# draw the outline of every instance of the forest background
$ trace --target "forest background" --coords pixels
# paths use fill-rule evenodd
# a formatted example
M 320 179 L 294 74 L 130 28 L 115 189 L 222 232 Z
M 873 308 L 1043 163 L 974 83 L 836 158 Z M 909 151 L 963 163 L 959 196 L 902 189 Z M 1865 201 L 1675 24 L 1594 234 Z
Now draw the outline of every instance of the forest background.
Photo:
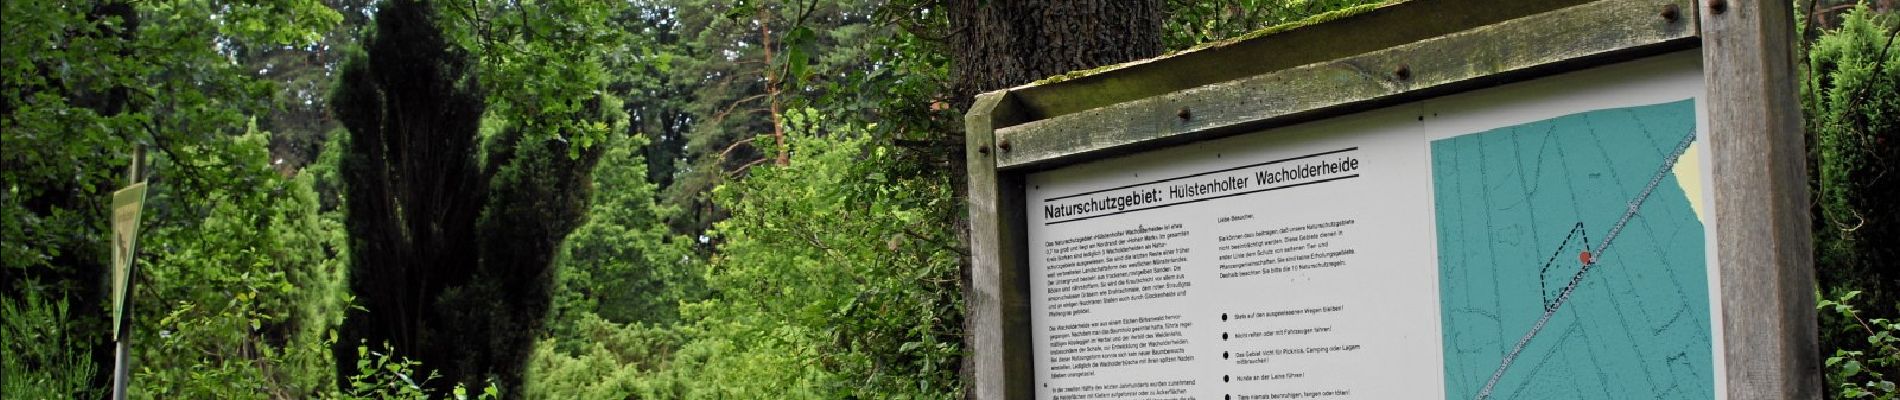
M 169 0 L 0 2 L 0 177 L 4 398 L 101 398 L 112 366 L 107 280 L 108 194 L 125 184 L 134 147 L 149 148 L 147 197 L 130 322 L 134 398 L 960 398 L 965 390 L 962 295 L 965 283 L 960 116 L 972 95 L 1071 71 L 1151 57 L 1260 30 L 1366 10 L 1374 0 L 1182 0 L 1035 2 L 660 0 L 281 1 Z M 1832 398 L 1894 398 L 1900 309 L 1899 182 L 1900 66 L 1893 1 L 1794 1 L 1799 18 L 1801 83 L 1812 171 L 1823 349 Z

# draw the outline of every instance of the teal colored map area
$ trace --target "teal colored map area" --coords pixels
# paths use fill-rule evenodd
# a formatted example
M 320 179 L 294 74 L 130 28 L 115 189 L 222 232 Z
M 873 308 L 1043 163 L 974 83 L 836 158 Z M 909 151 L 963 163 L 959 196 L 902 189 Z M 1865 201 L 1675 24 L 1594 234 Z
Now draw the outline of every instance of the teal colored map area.
M 1597 110 L 1434 141 L 1431 145 L 1438 240 L 1446 390 L 1448 399 L 1706 399 L 1714 397 L 1704 225 L 1684 186 L 1695 192 L 1697 179 L 1691 171 L 1678 179 L 1679 166 L 1695 171 L 1693 99 L 1645 106 Z

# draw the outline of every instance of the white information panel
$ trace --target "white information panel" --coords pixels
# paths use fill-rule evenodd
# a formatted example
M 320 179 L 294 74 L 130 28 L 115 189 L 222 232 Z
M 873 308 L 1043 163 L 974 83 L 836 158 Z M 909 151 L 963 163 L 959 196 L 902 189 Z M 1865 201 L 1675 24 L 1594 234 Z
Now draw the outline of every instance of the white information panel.
M 1030 174 L 1026 194 L 1037 399 L 1717 398 L 1721 380 L 1713 253 L 1704 191 L 1709 171 L 1699 161 L 1702 77 L 1697 56 L 1689 51 L 1252 134 L 1201 142 Z

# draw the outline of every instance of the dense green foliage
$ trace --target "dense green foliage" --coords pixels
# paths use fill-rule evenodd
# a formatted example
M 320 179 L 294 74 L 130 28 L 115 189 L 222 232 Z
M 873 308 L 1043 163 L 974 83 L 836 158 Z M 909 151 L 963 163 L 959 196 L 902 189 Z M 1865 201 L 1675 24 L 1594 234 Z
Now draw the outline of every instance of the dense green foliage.
M 0 171 L 5 187 L 0 193 L 0 261 L 4 261 L 8 362 L 5 398 L 56 398 L 103 393 L 111 363 L 109 307 L 104 295 L 107 252 L 104 207 L 109 192 L 123 185 L 133 145 L 151 146 L 154 190 L 147 197 L 145 232 L 133 297 L 147 312 L 134 314 L 132 329 L 141 337 L 132 350 L 142 361 L 134 379 L 152 384 L 146 394 L 171 393 L 297 391 L 311 386 L 311 376 L 288 372 L 309 366 L 327 372 L 329 363 L 289 353 L 324 324 L 325 305 L 299 310 L 288 303 L 342 295 L 326 288 L 321 232 L 283 232 L 297 225 L 311 227 L 312 210 L 296 210 L 296 185 L 269 172 L 263 134 L 247 130 L 249 118 L 264 112 L 273 87 L 234 62 L 254 48 L 305 46 L 340 19 L 334 11 L 310 1 L 289 1 L 267 6 L 244 2 L 192 1 L 184 2 L 0 2 L 0 21 L 5 21 L 0 52 Z M 298 284 L 309 284 L 311 292 L 299 293 Z
M 341 321 L 346 301 L 340 262 L 330 256 L 341 251 L 342 233 L 334 219 L 318 215 L 311 177 L 283 178 L 270 170 L 264 133 L 240 135 L 227 157 L 231 168 L 242 172 L 248 182 L 198 193 L 194 205 L 175 204 L 177 197 L 160 197 L 147 205 L 153 210 L 200 208 L 177 218 L 196 218 L 179 224 L 155 226 L 141 234 L 141 247 L 148 250 L 151 262 L 141 273 L 153 282 L 188 282 L 192 284 L 154 284 L 138 287 L 141 317 L 138 332 L 146 332 L 136 355 L 141 361 L 135 376 L 146 394 L 155 397 L 246 397 L 261 394 L 283 397 L 305 397 L 324 392 L 333 383 L 327 345 L 331 328 Z
M 1273 0 L 1222 0 L 1206 1 L 1184 0 L 1169 0 L 1169 14 L 1164 39 L 1168 48 L 1174 50 L 1186 49 L 1198 44 L 1240 36 L 1260 29 L 1298 22 L 1312 16 L 1327 12 L 1363 5 L 1385 3 L 1387 0 L 1307 0 L 1295 1 Z
M 99 390 L 92 384 L 95 374 L 101 369 L 91 358 L 91 347 L 95 345 L 80 335 L 82 331 L 69 327 L 78 319 L 65 299 L 47 300 L 37 291 L 27 291 L 21 299 L 9 298 L 0 299 L 0 310 L 6 317 L 0 324 L 0 334 L 7 338 L 2 349 L 8 355 L 0 360 L 0 392 L 11 398 L 41 399 L 67 397 L 97 397 Z
M 1889 318 L 1863 318 L 1861 310 L 1852 305 L 1861 292 L 1846 292 L 1838 299 L 1820 298 L 1818 307 L 1827 318 L 1838 319 L 1844 322 L 1823 325 L 1828 328 L 1844 328 L 1846 336 L 1865 338 L 1865 342 L 1858 345 L 1835 347 L 1832 354 L 1824 354 L 1825 360 L 1827 390 L 1836 398 L 1854 399 L 1865 398 L 1888 400 L 1900 397 L 1900 389 L 1896 389 L 1896 368 L 1900 368 L 1900 322 Z
M 641 324 L 619 325 L 588 316 L 576 323 L 578 336 L 587 344 L 571 356 L 543 349 L 534 366 L 543 374 L 535 380 L 550 399 L 585 393 L 602 397 L 781 398 L 948 398 L 957 392 L 958 325 L 945 323 L 961 313 L 954 274 L 959 253 L 943 245 L 949 232 L 924 229 L 934 214 L 954 211 L 941 180 L 891 178 L 884 173 L 895 149 L 877 145 L 860 129 L 825 122 L 813 109 L 788 113 L 792 153 L 788 165 L 755 169 L 747 180 L 718 188 L 715 199 L 733 215 L 717 225 L 718 252 L 703 268 L 711 297 L 681 307 L 681 322 L 668 329 Z
M 1815 138 L 1818 216 L 1817 252 L 1823 286 L 1837 296 L 1848 291 L 1862 291 L 1881 313 L 1893 314 L 1900 305 L 1900 271 L 1890 267 L 1900 264 L 1900 249 L 1881 239 L 1900 237 L 1900 210 L 1892 206 L 1900 203 L 1900 178 L 1890 173 L 1900 167 L 1900 119 L 1900 51 L 1894 42 L 1900 23 L 1891 15 L 1876 14 L 1863 7 L 1847 14 L 1841 26 L 1817 39 L 1809 54 L 1809 81 L 1803 85 L 1811 132 Z
M 750 0 L 474 0 L 118 1 L 0 1 L 0 178 L 0 295 L 0 398 L 103 397 L 112 363 L 105 293 L 107 194 L 124 184 L 134 145 L 150 148 L 148 195 L 132 311 L 133 398 L 960 398 L 964 388 L 961 112 L 969 82 L 958 82 L 956 35 L 978 21 L 952 20 L 956 4 L 931 0 L 770 2 Z M 1820 308 L 1830 393 L 1839 398 L 1893 398 L 1899 347 L 1894 162 L 1900 121 L 1900 61 L 1894 16 L 1862 9 L 1817 20 L 1802 85 L 1814 153 Z M 1380 0 L 1165 0 L 1159 16 L 1161 51 L 1181 50 Z
M 1861 5 L 1845 14 L 1840 26 L 1815 39 L 1807 56 L 1808 80 L 1802 84 L 1808 131 L 1813 135 L 1816 216 L 1815 245 L 1819 292 L 1822 348 L 1828 350 L 1829 389 L 1837 398 L 1894 398 L 1893 380 L 1900 376 L 1900 353 L 1896 353 L 1894 320 L 1900 317 L 1900 248 L 1894 244 L 1900 235 L 1900 171 L 1900 48 L 1894 41 L 1900 34 L 1900 23 L 1892 14 L 1879 14 Z
M 558 337 L 567 336 L 576 319 L 588 314 L 621 323 L 633 322 L 666 323 L 677 321 L 679 303 L 704 298 L 705 284 L 697 269 L 700 262 L 687 237 L 672 234 L 665 224 L 665 217 L 678 212 L 678 207 L 656 203 L 656 185 L 646 180 L 646 164 L 639 152 L 642 136 L 612 139 L 593 175 L 597 193 L 589 207 L 587 222 L 568 236 L 556 260 L 557 277 L 555 296 L 555 315 L 550 322 Z

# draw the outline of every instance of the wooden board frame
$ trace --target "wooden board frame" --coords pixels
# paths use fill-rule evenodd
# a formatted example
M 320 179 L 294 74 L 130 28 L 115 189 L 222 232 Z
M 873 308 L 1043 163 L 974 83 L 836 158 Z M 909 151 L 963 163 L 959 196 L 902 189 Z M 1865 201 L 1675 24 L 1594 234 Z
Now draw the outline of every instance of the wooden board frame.
M 1816 332 L 1805 154 L 1795 82 L 1792 9 L 1787 3 L 1758 0 L 1597 0 L 1593 1 L 1413 0 L 1320 24 L 1105 69 L 1085 76 L 986 93 L 978 97 L 965 118 L 972 275 L 966 298 L 966 351 L 970 397 L 981 399 L 1032 399 L 1034 394 L 1023 185 L 1027 173 L 1190 142 L 1253 132 L 1669 52 L 1699 51 L 1703 60 L 1708 111 L 1721 314 L 1726 392 L 1728 399 L 1820 398 L 1821 375 Z M 1321 43 L 1339 32 L 1376 31 L 1369 48 Z M 1260 49 L 1313 47 L 1342 50 L 1263 53 Z M 1209 71 L 1237 71 L 1244 76 L 1209 76 Z M 1271 71 L 1222 65 L 1271 65 Z

